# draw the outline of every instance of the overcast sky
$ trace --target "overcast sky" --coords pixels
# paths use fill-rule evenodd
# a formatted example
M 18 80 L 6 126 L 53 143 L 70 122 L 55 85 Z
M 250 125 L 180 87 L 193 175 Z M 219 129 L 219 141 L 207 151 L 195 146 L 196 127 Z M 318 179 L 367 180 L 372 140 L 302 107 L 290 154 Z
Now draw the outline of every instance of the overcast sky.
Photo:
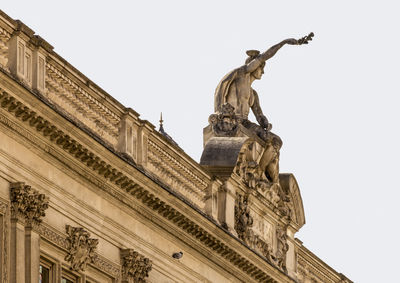
M 142 118 L 158 126 L 159 114 L 163 112 L 164 128 L 189 155 L 199 162 L 202 150 L 202 132 L 213 109 L 214 90 L 221 78 L 228 72 L 244 63 L 246 50 L 253 49 L 264 51 L 285 38 L 306 36 L 312 30 L 316 35 L 309 45 L 284 47 L 266 64 L 264 77 L 253 85 L 259 95 L 263 111 L 273 125 L 273 132 L 279 135 L 284 143 L 281 153 L 281 171 L 294 173 L 299 184 L 306 214 L 306 224 L 297 235 L 309 249 L 332 267 L 356 282 L 400 282 L 398 274 L 400 246 L 399 242 L 400 190 L 397 180 L 400 156 L 399 111 L 400 22 L 398 1 L 346 1 L 342 0 L 330 1 L 218 1 L 42 1 L 2 1 L 0 8 L 13 18 L 21 20 L 55 47 L 55 51 L 120 102 L 140 113 Z

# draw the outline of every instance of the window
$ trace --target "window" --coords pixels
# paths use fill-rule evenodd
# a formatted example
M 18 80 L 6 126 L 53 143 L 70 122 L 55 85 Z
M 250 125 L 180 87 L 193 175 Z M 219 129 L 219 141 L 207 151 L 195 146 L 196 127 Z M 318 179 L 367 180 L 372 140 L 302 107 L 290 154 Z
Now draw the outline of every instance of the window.
M 74 283 L 74 282 L 64 277 L 62 277 L 61 282 L 62 283 Z
M 68 270 L 63 269 L 62 271 L 61 278 L 61 283 L 77 283 L 78 281 L 78 276 L 77 274 L 76 276 L 70 272 L 66 271 Z M 80 283 L 82 281 L 80 280 L 79 280 Z
M 39 283 L 52 283 L 55 281 L 56 277 L 56 265 L 55 260 L 45 255 L 41 255 L 40 257 L 39 274 Z
M 42 265 L 40 265 L 39 270 L 39 283 L 50 283 L 50 269 Z

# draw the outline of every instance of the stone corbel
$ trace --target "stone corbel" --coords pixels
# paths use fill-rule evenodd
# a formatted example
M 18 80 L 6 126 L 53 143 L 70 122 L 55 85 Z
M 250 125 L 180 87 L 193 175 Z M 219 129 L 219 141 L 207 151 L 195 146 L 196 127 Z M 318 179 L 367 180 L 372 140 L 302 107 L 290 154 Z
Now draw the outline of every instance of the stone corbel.
M 121 249 L 122 273 L 122 283 L 142 283 L 146 282 L 146 278 L 148 277 L 150 272 L 152 268 L 152 261 L 142 255 L 136 251 L 132 249 Z

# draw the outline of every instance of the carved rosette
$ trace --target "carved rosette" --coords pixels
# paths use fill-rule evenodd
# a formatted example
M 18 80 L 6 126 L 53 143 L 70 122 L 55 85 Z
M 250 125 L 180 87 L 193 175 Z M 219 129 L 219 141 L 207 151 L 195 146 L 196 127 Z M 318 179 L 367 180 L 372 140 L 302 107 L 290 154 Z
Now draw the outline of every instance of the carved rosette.
M 68 247 L 68 253 L 64 259 L 71 264 L 71 269 L 77 271 L 84 271 L 88 263 L 94 263 L 96 259 L 95 251 L 98 244 L 98 239 L 91 239 L 90 234 L 84 229 L 80 227 L 73 227 L 69 225 L 66 225 L 66 231 L 68 235 L 67 239 Z
M 146 282 L 146 278 L 151 270 L 152 268 L 152 261 L 132 249 L 125 249 L 121 251 L 122 267 L 122 274 L 125 281 L 135 282 L 139 283 Z
M 33 189 L 28 185 L 26 185 L 22 182 L 15 182 L 17 183 L 12 183 L 10 188 L 11 208 L 12 218 L 17 219 L 24 221 L 29 226 L 41 224 L 42 219 L 45 215 L 45 211 L 48 207 L 49 200 L 46 196 Z

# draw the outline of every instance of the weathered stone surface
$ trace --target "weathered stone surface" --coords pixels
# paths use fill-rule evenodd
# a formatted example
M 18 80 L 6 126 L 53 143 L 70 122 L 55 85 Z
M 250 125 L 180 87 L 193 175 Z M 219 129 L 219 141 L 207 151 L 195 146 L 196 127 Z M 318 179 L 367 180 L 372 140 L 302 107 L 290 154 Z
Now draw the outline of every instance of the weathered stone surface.
M 268 143 L 258 128 L 245 120 L 232 101 L 232 85 L 226 86 L 228 102 L 210 116 L 210 124 L 205 130 L 206 149 L 201 165 L 188 156 L 148 122 L 139 119 L 139 114 L 119 103 L 53 51 L 51 46 L 21 22 L 12 19 L 0 11 L 0 248 L 0 273 L 2 282 L 30 282 L 38 279 L 39 264 L 59 279 L 64 276 L 72 281 L 109 282 L 141 282 L 250 282 L 308 282 L 315 279 L 319 282 L 344 282 L 344 277 L 331 269 L 294 240 L 294 234 L 304 223 L 304 214 L 298 187 L 293 177 L 280 178 L 282 191 L 272 191 L 272 187 L 259 185 L 270 181 L 278 175 L 265 172 L 276 151 L 264 157 Z M 40 190 L 40 194 L 28 193 L 28 199 L 33 197 L 35 206 L 26 205 L 20 192 L 10 190 L 10 184 L 22 179 Z M 289 216 L 283 213 L 279 206 L 285 196 L 289 199 Z M 263 132 L 268 132 L 267 121 L 261 115 L 258 119 Z M 33 229 L 26 218 L 41 224 Z M 170 256 L 181 251 L 184 256 L 178 259 Z M 43 193 L 51 198 L 35 197 Z M 250 51 L 249 56 L 259 56 Z M 223 142 L 211 142 L 214 138 Z M 270 134 L 272 147 L 274 137 Z
M 204 149 L 200 160 L 200 164 L 206 166 L 210 166 L 231 167 L 235 167 L 237 162 L 239 153 L 243 145 L 247 139 L 246 137 L 212 137 L 207 143 Z

